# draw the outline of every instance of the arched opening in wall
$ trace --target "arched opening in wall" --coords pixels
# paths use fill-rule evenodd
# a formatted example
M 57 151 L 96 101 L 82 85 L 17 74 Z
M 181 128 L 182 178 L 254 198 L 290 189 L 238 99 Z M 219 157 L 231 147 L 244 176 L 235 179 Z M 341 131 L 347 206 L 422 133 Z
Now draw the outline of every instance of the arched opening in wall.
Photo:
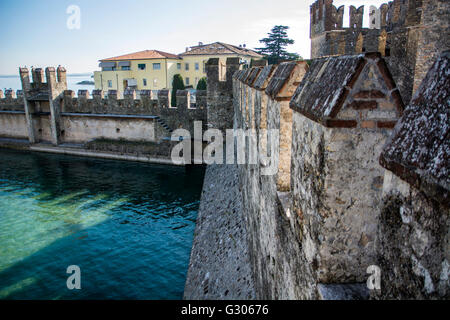
M 363 51 L 363 43 L 364 39 L 362 35 L 362 33 L 361 32 L 358 36 L 358 37 L 355 48 L 355 53 L 362 53 Z
M 386 47 L 387 35 L 386 30 L 383 29 L 379 37 L 378 47 L 378 51 L 384 56 L 386 56 Z

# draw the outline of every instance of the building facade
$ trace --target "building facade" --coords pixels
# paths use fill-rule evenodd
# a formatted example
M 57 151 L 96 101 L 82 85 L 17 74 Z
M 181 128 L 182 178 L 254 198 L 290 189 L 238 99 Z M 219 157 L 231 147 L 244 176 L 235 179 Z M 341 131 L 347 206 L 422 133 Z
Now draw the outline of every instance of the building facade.
M 181 65 L 181 58 L 177 55 L 155 50 L 146 50 L 143 51 L 100 60 L 100 65 L 101 71 L 94 72 L 95 88 L 102 91 L 115 90 L 119 92 L 123 92 L 127 89 L 146 90 L 158 90 L 171 87 L 171 83 L 174 75 L 179 72 Z
M 225 71 L 227 58 L 239 58 L 242 64 L 250 64 L 251 59 L 260 59 L 263 57 L 252 50 L 219 42 L 204 45 L 200 43 L 196 46 L 188 48 L 184 53 L 177 55 L 156 50 L 148 50 L 100 60 L 99 66 L 102 70 L 94 72 L 95 88 L 102 91 L 115 90 L 119 92 L 123 92 L 127 89 L 144 90 L 151 90 L 172 89 L 172 81 L 175 74 L 180 74 L 183 78 L 185 86 L 192 86 L 194 89 L 201 78 L 206 77 L 206 62 L 211 58 L 219 58 L 219 64 Z

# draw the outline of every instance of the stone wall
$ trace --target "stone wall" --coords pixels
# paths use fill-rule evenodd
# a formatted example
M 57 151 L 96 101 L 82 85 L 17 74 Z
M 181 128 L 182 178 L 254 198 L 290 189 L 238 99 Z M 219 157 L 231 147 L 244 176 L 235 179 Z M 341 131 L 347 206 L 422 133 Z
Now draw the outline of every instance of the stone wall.
M 350 24 L 348 28 L 343 27 L 344 6 L 336 8 L 331 0 L 319 0 L 311 5 L 311 57 L 316 58 L 326 56 L 355 54 L 365 52 L 380 52 L 386 59 L 404 101 L 408 103 L 434 60 L 443 51 L 450 48 L 449 38 L 450 2 L 443 0 L 397 0 L 391 1 L 377 8 L 373 6 L 369 8 L 362 6 L 358 8 L 350 6 Z M 370 10 L 369 28 L 362 28 L 362 19 L 365 10 Z
M 448 299 L 450 295 L 449 269 L 450 253 L 450 174 L 450 142 L 448 138 L 450 133 L 449 119 L 450 79 L 449 69 L 450 63 L 450 50 L 441 54 L 430 69 L 398 124 L 380 156 L 380 164 L 386 169 L 381 210 L 378 242 L 379 264 L 382 271 L 381 291 L 373 295 L 377 298 L 432 299 Z
M 174 130 L 180 128 L 189 130 L 193 136 L 194 121 L 201 121 L 205 127 L 207 119 L 206 114 L 207 110 L 206 91 L 197 91 L 196 103 L 191 105 L 190 91 L 178 90 L 176 99 L 177 105 L 171 106 L 170 90 L 160 90 L 157 97 L 153 95 L 151 91 L 142 91 L 137 99 L 135 90 L 130 90 L 123 93 L 123 99 L 118 91 L 110 90 L 106 99 L 101 91 L 95 90 L 91 94 L 85 90 L 80 90 L 76 98 L 73 91 L 67 89 L 65 68 L 60 67 L 56 70 L 52 68 L 46 68 L 44 77 L 44 70 L 39 68 L 32 69 L 32 80 L 29 71 L 25 68 L 20 69 L 23 90 L 16 92 L 8 90 L 4 93 L 0 90 L 0 121 L 6 124 L 1 127 L 0 136 L 14 138 L 27 138 L 31 144 L 41 142 L 51 143 L 56 146 L 65 143 L 72 143 L 83 144 L 96 139 L 103 139 L 156 142 L 169 139 Z
M 0 137 L 12 138 L 27 139 L 28 135 L 25 114 L 23 113 L 16 112 L 0 111 Z
M 235 129 L 254 129 L 256 133 L 256 144 L 263 150 L 273 154 L 278 170 L 275 175 L 263 175 L 268 164 L 259 153 L 256 163 L 240 165 L 240 182 L 246 215 L 246 225 L 249 232 L 249 244 L 257 296 L 266 299 L 312 299 L 343 295 L 335 292 L 336 288 L 356 286 L 357 290 L 350 290 L 353 298 L 365 296 L 366 268 L 377 262 L 375 245 L 384 172 L 377 157 L 403 109 L 403 105 L 394 82 L 381 55 L 368 54 L 315 60 L 308 71 L 295 63 L 260 68 L 255 79 L 251 76 L 257 68 L 236 72 L 234 84 Z M 280 135 L 274 146 L 262 133 L 264 129 L 278 129 Z M 250 148 L 248 144 L 246 148 L 247 158 Z
M 312 275 L 305 260 L 301 254 L 301 247 L 298 235 L 292 227 L 278 198 L 278 175 L 263 175 L 262 173 L 268 164 L 263 162 L 258 154 L 257 164 L 240 164 L 239 169 L 239 183 L 243 201 L 245 224 L 248 234 L 248 239 L 250 258 L 255 283 L 256 299 L 312 299 L 317 297 L 317 293 L 311 282 Z M 256 131 L 257 145 L 270 150 L 272 145 L 267 146 L 267 139 L 258 135 L 265 129 L 273 129 L 280 128 L 280 122 L 284 118 L 280 117 L 281 107 L 286 101 L 277 101 L 264 92 L 269 84 L 272 77 L 276 72 L 274 66 L 268 66 L 261 70 L 254 83 L 248 81 L 249 70 L 244 70 L 235 75 L 234 87 L 235 129 L 245 129 L 252 128 Z M 275 163 L 279 157 L 280 150 L 279 143 L 274 146 Z M 285 75 L 285 80 L 294 78 L 290 72 Z M 245 151 L 247 159 L 249 152 L 249 144 Z
M 376 299 L 450 299 L 450 287 L 449 282 L 450 240 L 449 229 L 450 231 L 449 207 L 430 197 L 425 193 L 399 178 L 390 171 L 386 171 L 383 189 L 383 202 L 381 207 L 378 243 L 379 259 L 377 263 L 382 271 L 381 288 L 379 292 L 373 291 L 372 296 Z
M 232 129 L 233 125 L 234 112 L 233 107 L 233 74 L 240 69 L 240 65 L 239 58 L 227 58 L 225 66 L 221 66 L 219 58 L 210 58 L 206 64 L 207 80 L 207 119 L 208 127 L 221 130 Z

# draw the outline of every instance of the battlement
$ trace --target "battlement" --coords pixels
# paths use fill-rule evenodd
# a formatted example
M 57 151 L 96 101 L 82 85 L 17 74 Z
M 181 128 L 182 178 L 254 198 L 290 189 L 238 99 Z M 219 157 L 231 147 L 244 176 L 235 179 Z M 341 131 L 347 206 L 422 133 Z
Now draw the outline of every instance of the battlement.
M 332 31 L 354 29 L 358 30 L 365 29 L 383 29 L 392 30 L 399 27 L 406 27 L 416 25 L 420 23 L 422 7 L 422 0 L 396 0 L 383 4 L 378 8 L 372 5 L 368 8 L 369 14 L 368 28 L 363 28 L 364 13 L 366 9 L 364 5 L 357 8 L 353 6 L 349 6 L 349 27 L 344 27 L 345 6 L 341 6 L 337 8 L 333 5 L 333 0 L 318 0 L 310 6 L 310 35 L 312 39 L 326 32 Z
M 45 68 L 45 73 L 43 68 L 32 68 L 31 73 L 31 81 L 30 78 L 30 73 L 27 67 L 19 68 L 19 72 L 22 85 L 23 91 L 27 92 L 31 92 L 35 94 L 39 92 L 49 92 L 50 88 L 52 88 L 52 91 L 60 91 L 63 89 L 67 89 L 67 80 L 66 69 L 60 66 L 56 69 L 53 67 L 49 67 Z
M 177 105 L 171 106 L 171 90 L 159 90 L 156 96 L 151 90 L 143 90 L 138 93 L 134 89 L 123 92 L 123 97 L 121 97 L 121 93 L 116 90 L 109 90 L 106 96 L 102 90 L 93 90 L 91 94 L 88 90 L 78 90 L 76 98 L 74 90 L 64 90 L 62 98 L 62 112 L 92 114 L 90 113 L 101 114 L 144 115 L 160 115 L 165 112 L 181 112 L 185 110 L 192 113 L 206 112 L 206 91 L 199 90 L 196 94 L 196 102 L 192 104 L 189 90 L 177 90 L 176 97 Z
M 207 80 L 207 105 L 208 125 L 217 129 L 224 130 L 233 128 L 233 119 L 234 115 L 233 102 L 233 76 L 235 72 L 241 69 L 239 58 L 227 58 L 226 64 L 222 64 L 218 58 L 210 58 L 206 64 Z

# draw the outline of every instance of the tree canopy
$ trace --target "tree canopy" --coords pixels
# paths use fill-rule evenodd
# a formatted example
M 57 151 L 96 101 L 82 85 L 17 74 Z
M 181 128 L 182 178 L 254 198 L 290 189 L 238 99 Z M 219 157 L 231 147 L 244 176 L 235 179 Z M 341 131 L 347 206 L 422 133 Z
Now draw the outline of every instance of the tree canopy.
M 206 77 L 202 77 L 198 82 L 196 89 L 199 90 L 206 90 L 207 88 L 207 81 Z
M 288 26 L 277 25 L 272 28 L 267 37 L 260 40 L 258 40 L 266 46 L 262 48 L 256 48 L 257 51 L 264 56 L 268 60 L 269 64 L 277 64 L 284 61 L 295 60 L 302 59 L 299 55 L 295 53 L 290 53 L 285 50 L 288 45 L 294 44 L 294 40 L 290 39 L 287 34 Z
M 184 90 L 185 88 L 184 82 L 182 76 L 179 74 L 175 74 L 173 78 L 172 85 L 171 104 L 174 108 L 176 105 L 176 94 L 177 90 Z

